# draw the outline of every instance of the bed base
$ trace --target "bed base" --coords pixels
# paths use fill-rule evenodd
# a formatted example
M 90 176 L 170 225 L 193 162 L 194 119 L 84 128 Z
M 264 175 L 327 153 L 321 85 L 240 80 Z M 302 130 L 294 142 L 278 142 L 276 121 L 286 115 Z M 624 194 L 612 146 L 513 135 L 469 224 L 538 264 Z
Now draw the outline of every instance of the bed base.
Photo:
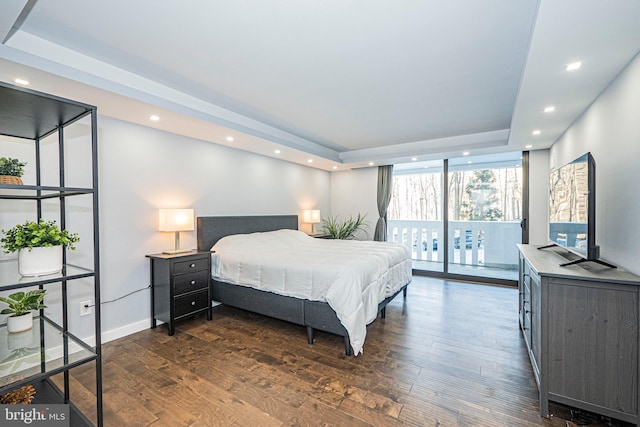
M 218 301 L 224 304 L 307 327 L 307 341 L 313 345 L 314 331 L 318 330 L 335 334 L 344 337 L 346 355 L 352 355 L 352 350 L 347 332 L 338 319 L 333 309 L 325 302 L 313 301 L 278 295 L 244 286 L 233 285 L 223 282 L 213 280 L 212 289 L 213 300 Z M 265 216 L 221 216 L 197 217 L 197 248 L 201 251 L 209 251 L 218 240 L 228 235 L 289 229 L 297 230 L 299 220 L 297 215 L 269 215 Z M 386 314 L 386 306 L 401 290 L 406 298 L 408 283 L 397 292 L 380 303 L 378 307 L 378 313 L 383 319 Z
M 335 312 L 326 302 L 313 301 L 280 295 L 244 286 L 235 285 L 224 282 L 213 280 L 213 299 L 223 304 L 292 323 L 306 327 L 308 344 L 313 344 L 315 330 L 331 333 L 344 337 L 345 353 L 348 357 L 353 354 L 347 331 L 339 321 Z M 406 299 L 408 283 L 393 295 L 382 301 L 378 307 L 379 316 L 384 318 L 386 314 L 386 305 L 390 302 L 402 291 Z

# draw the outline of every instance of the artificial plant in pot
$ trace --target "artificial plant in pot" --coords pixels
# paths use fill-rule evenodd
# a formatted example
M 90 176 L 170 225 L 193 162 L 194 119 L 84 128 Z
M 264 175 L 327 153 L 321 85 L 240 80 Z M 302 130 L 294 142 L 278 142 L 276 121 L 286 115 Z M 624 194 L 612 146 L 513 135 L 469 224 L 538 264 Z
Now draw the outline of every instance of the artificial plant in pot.
M 26 166 L 26 162 L 21 162 L 17 159 L 4 157 L 0 157 L 0 184 L 22 185 L 23 183 L 21 179 L 24 173 L 24 167 Z
M 362 229 L 367 225 L 366 214 L 364 216 L 358 213 L 356 217 L 351 216 L 345 220 L 341 220 L 336 216 L 330 216 L 322 219 L 323 225 L 323 231 L 328 234 L 334 239 L 354 239 L 357 232 L 360 231 L 367 233 Z
M 19 273 L 24 276 L 39 276 L 58 273 L 62 271 L 62 248 L 75 249 L 74 244 L 80 241 L 77 233 L 72 233 L 67 230 L 61 230 L 55 222 L 41 220 L 37 222 L 28 221 L 23 224 L 19 224 L 8 230 L 1 230 L 6 235 L 0 240 L 3 244 L 2 247 L 6 253 L 18 252 L 18 265 Z
M 13 333 L 24 331 L 32 327 L 32 311 L 47 307 L 42 304 L 46 291 L 41 289 L 36 289 L 25 292 L 21 291 L 5 297 L 0 296 L 0 301 L 6 303 L 9 307 L 2 310 L 0 314 L 4 315 L 9 314 L 10 316 L 7 320 L 7 328 L 8 332 Z

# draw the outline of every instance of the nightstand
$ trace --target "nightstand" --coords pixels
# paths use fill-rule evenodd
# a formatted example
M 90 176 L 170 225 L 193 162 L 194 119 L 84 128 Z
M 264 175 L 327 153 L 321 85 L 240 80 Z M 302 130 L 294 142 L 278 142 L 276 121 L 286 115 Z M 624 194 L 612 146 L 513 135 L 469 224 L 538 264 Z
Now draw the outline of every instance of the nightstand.
M 330 234 L 322 233 L 314 233 L 308 235 L 311 237 L 323 239 L 332 239 L 332 237 Z
M 151 292 L 151 327 L 155 329 L 157 319 L 168 324 L 169 335 L 173 335 L 175 331 L 175 322 L 194 314 L 206 311 L 208 320 L 212 320 L 211 287 L 210 275 L 211 267 L 211 252 L 192 251 L 187 253 L 173 254 L 165 254 L 161 253 L 146 255 L 150 260 Z

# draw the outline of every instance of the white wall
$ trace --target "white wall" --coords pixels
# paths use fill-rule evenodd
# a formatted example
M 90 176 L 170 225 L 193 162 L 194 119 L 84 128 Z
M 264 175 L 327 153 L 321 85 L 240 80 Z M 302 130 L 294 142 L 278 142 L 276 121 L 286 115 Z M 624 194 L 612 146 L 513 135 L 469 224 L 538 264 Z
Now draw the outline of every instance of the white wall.
M 558 167 L 587 152 L 591 152 L 596 163 L 596 243 L 600 245 L 600 254 L 602 258 L 635 273 L 640 275 L 640 265 L 637 260 L 640 253 L 640 198 L 638 194 L 638 185 L 640 181 L 640 56 L 637 56 L 630 64 L 610 85 L 589 108 L 551 148 L 550 164 L 551 168 Z
M 376 223 L 379 217 L 377 207 L 377 181 L 378 167 L 371 167 L 346 171 L 334 172 L 331 175 L 331 202 L 332 214 L 339 216 L 340 219 L 345 219 L 351 216 L 355 216 L 359 213 L 366 216 L 367 225 L 366 230 L 366 235 L 358 235 L 357 237 L 363 240 L 372 240 L 374 236 Z M 321 215 L 325 216 L 324 211 Z
M 302 210 L 314 208 L 328 213 L 330 209 L 330 173 L 218 145 L 99 116 L 99 176 L 101 275 L 102 301 L 109 301 L 149 285 L 149 261 L 145 255 L 173 248 L 174 234 L 158 232 L 158 208 L 192 207 L 197 215 L 239 215 L 300 214 Z M 143 290 L 120 300 L 102 305 L 103 337 L 107 340 L 149 327 L 150 312 L 149 291 Z M 24 213 L 35 215 L 32 205 L 7 205 L 0 208 L 3 212 L 0 228 L 9 228 L 16 219 L 21 223 Z M 73 331 L 81 336 L 91 336 L 92 317 L 79 318 L 75 305 L 88 295 L 85 291 L 71 306 L 72 323 L 78 323 Z M 181 233 L 181 247 L 196 248 L 196 231 Z M 14 143 L 17 154 L 26 154 L 24 143 Z M 90 228 L 80 234 L 90 245 Z M 86 166 L 84 159 L 78 163 L 71 157 L 66 161 Z M 9 145 L 3 144 L 3 156 L 11 155 L 4 151 Z M 4 209 L 11 209 L 10 217 Z
M 217 145 L 150 129 L 107 118 L 100 118 L 100 148 L 101 224 L 103 256 L 103 299 L 110 299 L 147 285 L 149 281 L 149 263 L 145 255 L 173 247 L 173 234 L 157 232 L 157 209 L 169 207 L 193 207 L 197 215 L 245 215 L 300 214 L 303 209 L 314 208 L 329 211 L 330 173 Z M 122 301 L 104 306 L 104 330 L 149 320 L 149 294 L 145 290 Z M 196 232 L 181 233 L 182 247 L 196 247 Z
M 549 183 L 549 150 L 537 150 L 529 152 L 529 244 L 542 245 L 548 243 L 548 209 L 549 191 L 548 187 Z

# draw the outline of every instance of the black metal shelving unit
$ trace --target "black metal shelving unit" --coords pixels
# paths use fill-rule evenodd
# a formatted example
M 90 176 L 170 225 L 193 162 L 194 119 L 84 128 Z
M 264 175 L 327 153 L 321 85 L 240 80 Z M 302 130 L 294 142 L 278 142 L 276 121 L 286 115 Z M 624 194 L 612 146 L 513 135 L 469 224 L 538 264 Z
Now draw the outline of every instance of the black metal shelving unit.
M 56 321 L 47 317 L 42 310 L 34 320 L 32 347 L 24 349 L 24 354 L 18 354 L 15 365 L 7 365 L 0 373 L 0 395 L 31 383 L 37 390 L 34 403 L 66 403 L 70 405 L 71 426 L 89 426 L 94 424 L 71 402 L 69 369 L 89 363 L 95 363 L 96 411 L 97 426 L 103 426 L 102 392 L 99 236 L 98 205 L 97 112 L 94 106 L 34 91 L 0 82 L 0 135 L 32 141 L 35 159 L 36 185 L 0 185 L 0 200 L 33 201 L 37 219 L 43 218 L 43 201 L 54 199 L 59 200 L 59 224 L 62 229 L 66 228 L 67 217 L 66 198 L 80 196 L 92 197 L 93 245 L 93 266 L 80 266 L 67 263 L 67 253 L 63 252 L 63 269 L 61 274 L 37 277 L 21 277 L 18 272 L 17 261 L 12 259 L 0 261 L 0 292 L 29 287 L 61 286 L 61 306 L 61 317 Z M 92 186 L 87 188 L 65 187 L 65 127 L 89 116 L 90 124 Z M 95 346 L 91 346 L 70 332 L 68 322 L 68 286 L 79 279 L 93 280 L 95 332 Z M 42 185 L 42 165 L 41 140 L 57 135 L 59 186 Z M 0 342 L 9 338 L 5 325 L 0 325 Z M 62 373 L 62 386 L 58 387 L 51 377 Z M 0 228 L 8 228 L 14 225 L 0 223 Z

